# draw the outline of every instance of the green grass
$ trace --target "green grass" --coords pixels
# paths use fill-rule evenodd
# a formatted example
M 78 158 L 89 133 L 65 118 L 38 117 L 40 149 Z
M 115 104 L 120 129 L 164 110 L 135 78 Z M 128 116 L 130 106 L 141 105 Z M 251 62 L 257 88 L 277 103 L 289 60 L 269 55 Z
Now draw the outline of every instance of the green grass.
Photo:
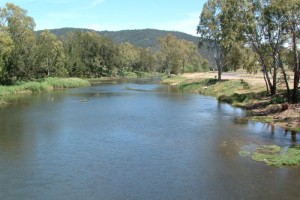
M 242 101 L 249 97 L 239 93 L 241 93 L 241 91 L 248 90 L 249 85 L 242 80 L 226 80 L 219 82 L 215 79 L 202 79 L 197 81 L 189 82 L 182 82 L 180 86 L 183 90 L 191 92 L 196 92 L 205 95 L 215 96 L 221 101 L 223 101 L 231 104 L 235 102 L 236 101 Z
M 185 78 L 179 75 L 175 76 L 173 76 L 169 78 L 167 77 L 169 76 L 165 75 L 161 77 L 161 82 L 162 84 L 171 85 L 178 85 L 186 81 L 188 79 L 186 78 Z
M 44 79 L 44 82 L 48 85 L 54 88 L 55 89 L 70 88 L 85 87 L 90 85 L 90 82 L 86 80 L 78 78 L 51 78 L 53 77 Z
M 54 89 L 71 88 L 88 86 L 90 85 L 89 81 L 77 78 L 45 78 L 47 79 L 42 79 L 37 81 L 25 82 L 19 82 L 12 86 L 0 86 L 0 97 L 2 97 L 24 93 L 33 93 L 46 92 L 50 91 Z M 2 100 L 1 102 L 0 100 L 0 104 L 5 104 L 3 103 L 7 101 Z

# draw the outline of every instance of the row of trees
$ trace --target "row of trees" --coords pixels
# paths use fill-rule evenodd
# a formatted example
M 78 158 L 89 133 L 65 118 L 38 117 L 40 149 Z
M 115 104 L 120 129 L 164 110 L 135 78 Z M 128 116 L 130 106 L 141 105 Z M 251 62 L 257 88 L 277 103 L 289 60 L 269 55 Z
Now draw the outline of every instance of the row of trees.
M 160 39 L 161 51 L 155 52 L 148 48 L 138 48 L 129 43 L 116 44 L 109 38 L 101 36 L 94 32 L 72 32 L 59 39 L 47 29 L 37 36 L 34 31 L 35 25 L 34 19 L 27 15 L 27 11 L 11 3 L 7 3 L 5 7 L 0 8 L 0 84 L 11 84 L 17 80 L 28 80 L 41 78 L 49 76 L 66 77 L 110 77 L 119 75 L 123 75 L 127 72 L 163 72 L 168 69 L 168 73 L 179 73 L 183 72 L 187 69 L 194 71 L 202 70 L 203 66 L 207 68 L 207 61 L 201 57 L 195 44 L 175 37 L 176 36 L 170 35 Z
M 300 0 L 291 0 L 287 1 L 281 0 L 208 0 L 202 11 L 198 28 L 198 32 L 203 40 L 209 41 L 210 48 L 214 55 L 218 69 L 219 74 L 218 78 L 221 80 L 222 71 L 232 69 L 243 67 L 252 72 L 260 70 L 263 73 L 267 89 L 273 96 L 277 93 L 277 89 L 279 74 L 283 78 L 287 91 L 287 100 L 291 99 L 295 104 L 298 100 L 298 91 L 300 67 L 299 66 L 299 47 L 298 49 L 300 34 Z M 294 73 L 292 95 L 289 84 L 287 69 L 291 69 Z

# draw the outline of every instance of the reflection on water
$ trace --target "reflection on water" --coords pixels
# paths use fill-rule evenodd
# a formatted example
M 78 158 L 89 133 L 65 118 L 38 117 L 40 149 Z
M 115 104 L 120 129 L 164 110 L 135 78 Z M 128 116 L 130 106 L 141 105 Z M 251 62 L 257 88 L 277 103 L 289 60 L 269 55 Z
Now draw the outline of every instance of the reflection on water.
M 299 136 L 295 133 L 288 132 L 278 127 L 274 127 L 261 123 L 238 121 L 245 115 L 242 110 L 217 102 L 214 98 L 197 95 L 186 94 L 175 88 L 158 85 L 148 80 L 131 82 L 127 81 L 117 82 L 113 84 L 104 83 L 87 88 L 75 89 L 22 97 L 18 98 L 15 103 L 0 110 L 0 199 L 198 199 L 298 199 L 300 184 L 299 168 L 275 168 L 241 157 L 239 153 L 241 147 L 249 145 L 274 144 L 285 146 L 299 144 Z

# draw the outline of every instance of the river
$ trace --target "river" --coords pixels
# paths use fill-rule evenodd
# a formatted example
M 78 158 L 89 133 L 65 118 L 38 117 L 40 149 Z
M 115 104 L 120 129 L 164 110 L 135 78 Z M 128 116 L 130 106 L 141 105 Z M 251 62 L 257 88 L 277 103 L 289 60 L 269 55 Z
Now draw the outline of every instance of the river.
M 90 87 L 51 92 L 15 98 L 12 105 L 0 109 L 0 199 L 7 200 L 42 199 L 103 200 L 134 199 L 165 200 L 212 199 L 210 200 L 256 199 L 291 200 L 300 198 L 300 167 L 283 168 L 271 167 L 254 161 L 247 157 L 240 156 L 239 151 L 245 146 L 268 144 L 287 146 L 300 143 L 298 138 L 280 128 L 261 123 L 250 122 L 238 123 L 237 117 L 245 115 L 242 110 L 218 102 L 215 98 L 181 92 L 171 87 L 144 80 L 116 83 L 104 83 Z

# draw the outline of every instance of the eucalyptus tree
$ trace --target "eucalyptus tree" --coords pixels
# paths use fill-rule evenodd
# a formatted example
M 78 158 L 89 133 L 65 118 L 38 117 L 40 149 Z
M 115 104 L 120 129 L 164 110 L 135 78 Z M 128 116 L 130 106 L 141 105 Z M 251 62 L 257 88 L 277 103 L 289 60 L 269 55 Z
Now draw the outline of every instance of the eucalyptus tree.
M 66 57 L 66 68 L 70 77 L 80 77 L 84 76 L 85 71 L 87 71 L 86 67 L 83 62 L 82 55 L 82 34 L 84 33 L 78 32 L 69 32 L 65 38 L 64 37 L 63 44 L 64 48 Z
M 247 45 L 249 45 L 258 56 L 267 85 L 267 89 L 270 89 L 272 95 L 276 94 L 277 90 L 277 82 L 279 70 L 280 68 L 283 75 L 288 94 L 287 97 L 290 98 L 289 91 L 288 77 L 284 67 L 282 55 L 286 47 L 285 46 L 290 39 L 289 32 L 289 22 L 288 10 L 293 10 L 297 13 L 295 9 L 291 6 L 290 1 L 274 0 L 275 1 L 267 0 L 240 0 L 243 2 L 243 6 L 241 6 L 242 12 L 241 22 L 243 22 L 243 28 L 241 29 L 245 37 Z M 297 1 L 299 5 L 299 0 L 295 0 L 295 4 Z M 299 13 L 299 7 L 298 8 Z
M 7 59 L 6 67 L 7 77 L 8 80 L 18 79 L 20 80 L 29 79 L 32 75 L 34 71 L 34 66 L 35 36 L 34 30 L 35 24 L 33 18 L 27 16 L 27 11 L 11 3 L 7 3 L 5 7 L 0 9 L 0 21 L 2 34 L 7 34 L 6 38 L 10 38 L 13 42 L 14 47 L 11 51 L 10 55 Z
M 198 68 L 202 67 L 198 65 L 204 64 L 202 63 L 203 59 L 198 50 L 198 48 L 196 44 L 190 41 L 189 41 L 181 39 L 179 41 L 180 48 L 179 49 L 181 56 L 181 62 L 182 68 L 181 66 L 182 73 L 185 73 L 186 69 L 186 65 L 188 65 L 195 69 Z M 199 61 L 198 63 L 195 61 Z
M 3 85 L 7 79 L 7 72 L 8 60 L 14 47 L 13 41 L 12 40 L 8 34 L 8 33 L 3 30 L 3 27 L 0 27 L 0 84 L 2 83 Z
M 39 77 L 50 76 L 54 76 L 63 77 L 67 75 L 67 72 L 65 68 L 64 69 L 65 63 L 65 56 L 62 42 L 57 39 L 56 35 L 47 30 L 45 30 L 38 36 L 37 41 L 37 51 L 36 55 L 37 61 L 37 69 L 36 76 Z
M 126 43 L 121 43 L 118 48 L 119 48 L 120 69 L 121 72 L 123 72 L 127 71 L 128 72 L 133 70 L 136 66 L 139 61 L 140 55 L 140 51 L 142 51 L 130 43 L 128 42 L 124 42 Z
M 281 12 L 284 13 L 284 17 L 286 21 L 288 31 L 291 39 L 291 43 L 293 55 L 294 83 L 292 99 L 293 103 L 297 103 L 299 99 L 299 90 L 298 90 L 300 75 L 300 65 L 298 47 L 300 36 L 300 0 L 288 0 L 290 1 L 276 0 L 279 9 L 281 9 Z
M 68 71 L 70 76 L 87 77 L 100 77 L 115 76 L 118 74 L 120 66 L 119 50 L 118 47 L 110 38 L 104 37 L 94 32 L 82 32 L 78 31 L 69 33 L 63 42 L 65 51 L 66 59 L 66 67 Z
M 161 56 L 162 59 L 168 75 L 168 77 L 170 77 L 171 71 L 175 73 L 178 73 L 180 65 L 179 62 L 180 56 L 180 46 L 178 40 L 175 35 L 169 34 L 168 35 L 164 37 L 159 39 Z
M 200 36 L 200 46 L 204 43 L 208 45 L 209 50 L 214 54 L 214 56 L 218 71 L 218 80 L 221 80 L 222 73 L 224 69 L 230 67 L 230 55 L 233 45 L 240 41 L 239 26 L 238 21 L 234 21 L 235 17 L 239 15 L 240 9 L 240 2 L 233 0 L 208 0 L 204 5 L 203 9 L 200 16 L 200 21 L 198 26 L 197 31 Z
M 142 48 L 144 49 L 140 49 L 139 64 L 139 69 L 140 71 L 149 72 L 155 72 L 157 69 L 157 62 L 158 64 L 157 58 L 155 54 L 151 48 Z
M 102 69 L 101 71 L 103 76 L 114 77 L 115 75 L 116 77 L 119 72 L 120 66 L 121 66 L 120 62 L 118 45 L 111 39 L 107 37 L 101 37 L 101 42 L 100 51 L 99 53 L 102 59 L 101 65 Z

